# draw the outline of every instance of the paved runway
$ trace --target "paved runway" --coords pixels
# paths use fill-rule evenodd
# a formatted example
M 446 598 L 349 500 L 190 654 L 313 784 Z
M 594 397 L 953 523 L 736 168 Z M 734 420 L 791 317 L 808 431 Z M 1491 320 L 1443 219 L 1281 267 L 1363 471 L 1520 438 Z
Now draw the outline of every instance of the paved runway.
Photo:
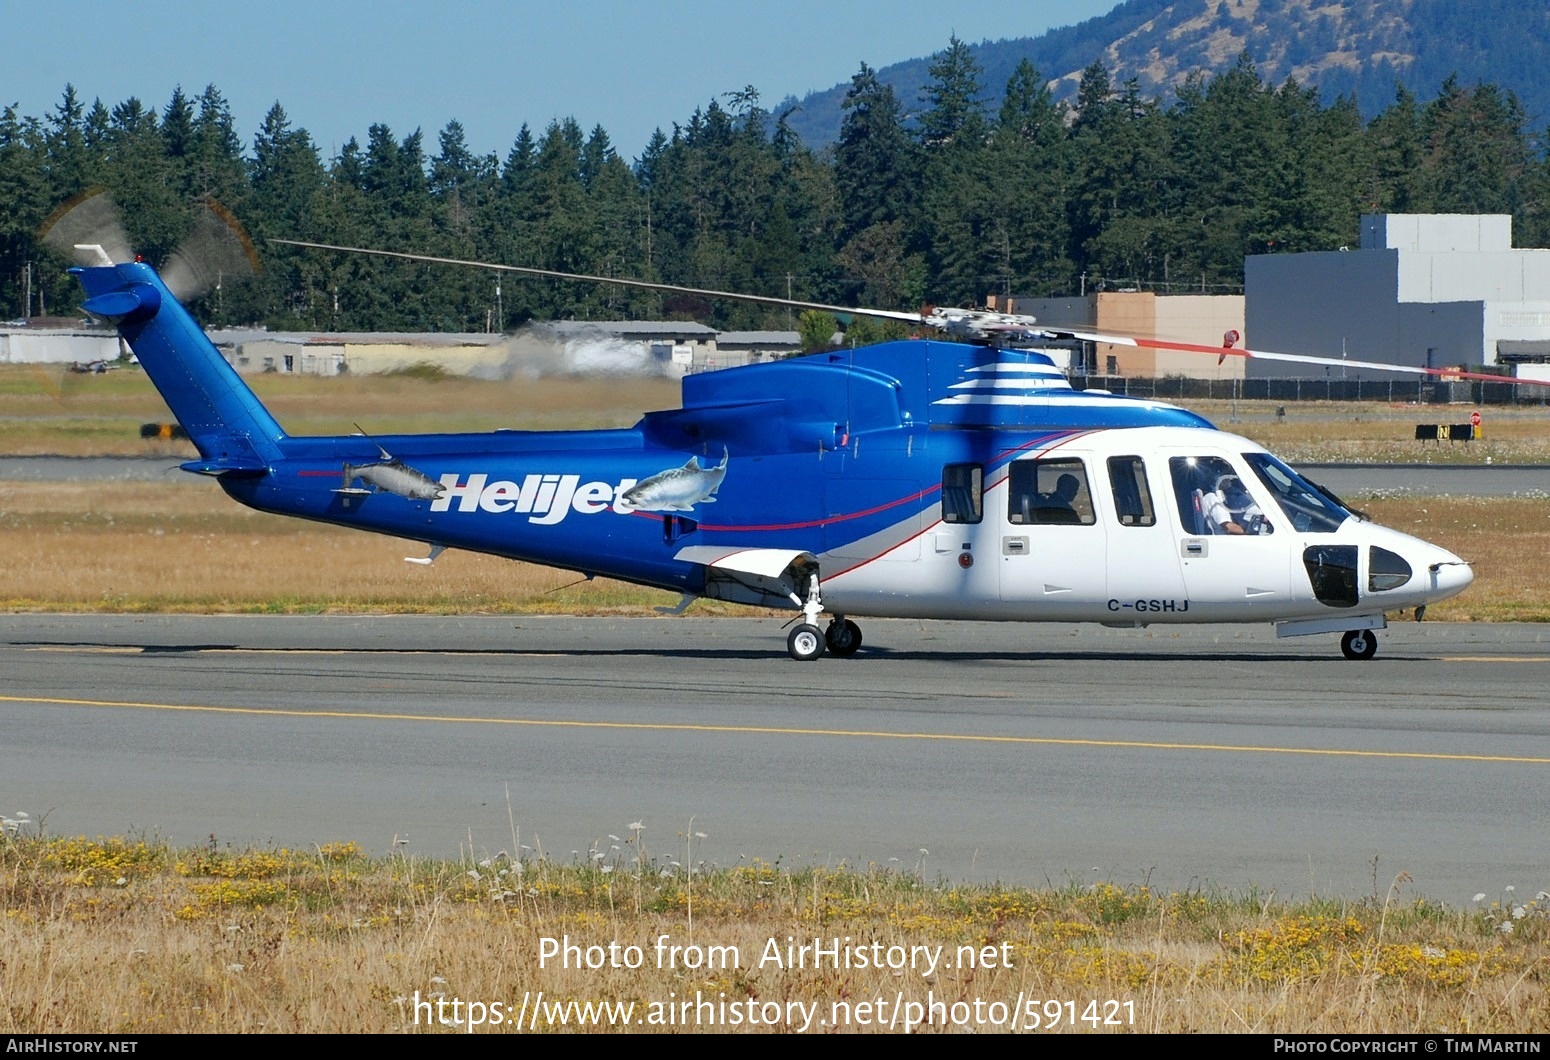
M 556 859 L 634 856 L 632 822 L 650 858 L 683 860 L 686 833 L 702 833 L 692 857 L 725 866 L 745 858 L 883 864 L 954 880 L 1075 881 L 1365 896 L 1409 872 L 1406 890 L 1465 905 L 1474 893 L 1531 895 L 1550 886 L 1550 626 L 1403 624 L 1384 632 L 1377 660 L 1344 661 L 1333 636 L 1277 641 L 1268 627 L 1105 628 L 870 621 L 860 656 L 801 664 L 788 660 L 776 620 L 680 619 L 0 616 L 0 813 L 42 813 L 52 834 L 148 832 L 178 841 L 309 843 L 351 839 L 382 853 L 397 839 L 423 854 L 492 853 L 517 843 Z

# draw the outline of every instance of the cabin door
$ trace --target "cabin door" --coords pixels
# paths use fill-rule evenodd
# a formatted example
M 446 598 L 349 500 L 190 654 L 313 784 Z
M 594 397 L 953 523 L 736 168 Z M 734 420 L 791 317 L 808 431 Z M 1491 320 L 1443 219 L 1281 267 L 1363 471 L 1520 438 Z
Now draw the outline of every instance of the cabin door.
M 1026 605 L 1030 617 L 1071 618 L 1077 621 L 1107 597 L 1107 555 L 1106 528 L 1099 524 L 1087 459 L 1062 451 L 1061 456 L 1013 460 L 1007 467 L 1001 489 L 990 490 L 989 498 L 1002 497 L 1005 506 L 995 514 L 1001 523 L 997 561 L 1000 571 L 1000 596 L 1003 601 Z
M 1117 624 L 1143 624 L 1189 614 L 1189 605 L 1179 558 L 1177 533 L 1160 505 L 1166 505 L 1166 478 L 1159 461 L 1149 473 L 1147 463 L 1139 454 L 1107 457 L 1101 471 L 1106 483 L 1098 489 L 1111 528 L 1108 573 L 1107 620 Z
M 1194 452 L 1169 454 L 1167 461 L 1172 505 L 1179 522 L 1178 553 L 1192 614 L 1199 613 L 1204 620 L 1240 620 L 1257 616 L 1272 617 L 1283 611 L 1290 596 L 1289 542 L 1293 533 L 1260 482 L 1224 455 Z

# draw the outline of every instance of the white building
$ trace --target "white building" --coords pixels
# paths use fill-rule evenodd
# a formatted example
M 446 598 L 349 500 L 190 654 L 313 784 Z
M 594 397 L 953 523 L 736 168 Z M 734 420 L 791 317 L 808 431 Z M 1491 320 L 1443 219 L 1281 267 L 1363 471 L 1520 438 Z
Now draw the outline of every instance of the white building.
M 16 324 L 0 327 L 0 364 L 27 363 L 86 363 L 100 360 L 111 361 L 120 356 L 121 347 L 115 331 L 100 328 L 43 326 Z
M 1252 348 L 1440 368 L 1499 364 L 1499 355 L 1534 349 L 1550 336 L 1550 250 L 1513 248 L 1510 215 L 1363 215 L 1360 246 L 1325 252 L 1250 256 L 1246 262 L 1246 344 Z M 1247 370 L 1252 377 L 1394 378 L 1387 373 L 1251 360 Z

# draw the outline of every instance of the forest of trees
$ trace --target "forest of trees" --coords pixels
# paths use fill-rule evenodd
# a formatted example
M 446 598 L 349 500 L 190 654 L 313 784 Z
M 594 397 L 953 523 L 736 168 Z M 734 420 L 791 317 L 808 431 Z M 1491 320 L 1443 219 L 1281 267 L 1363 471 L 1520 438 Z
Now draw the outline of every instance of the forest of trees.
M 879 308 L 982 304 L 986 294 L 1050 296 L 1117 288 L 1222 292 L 1241 291 L 1244 255 L 1331 249 L 1357 243 L 1359 215 L 1374 212 L 1512 213 L 1517 246 L 1550 246 L 1550 169 L 1516 99 L 1492 85 L 1443 84 L 1429 101 L 1403 91 L 1370 122 L 1345 100 L 1324 107 L 1312 87 L 1267 84 L 1246 57 L 1224 75 L 1193 79 L 1165 100 L 1142 97 L 1134 83 L 1115 85 L 1101 63 L 1086 69 L 1075 109 L 1053 102 L 1038 71 L 1025 61 L 990 108 L 970 50 L 955 39 L 934 58 L 918 100 L 901 100 L 864 64 L 851 80 L 839 142 L 814 153 L 748 88 L 711 101 L 668 134 L 658 131 L 634 165 L 618 156 L 605 130 L 562 120 L 537 133 L 523 125 L 504 157 L 474 153 L 454 120 L 428 145 L 419 129 L 401 137 L 380 123 L 329 160 L 277 102 L 247 146 L 215 85 L 193 98 L 179 89 L 160 110 L 136 100 L 85 105 L 71 87 L 44 117 L 0 112 L 0 319 L 21 315 L 27 274 L 50 312 L 69 312 L 80 300 L 63 261 L 39 243 L 38 232 L 58 207 L 90 188 L 107 187 L 122 207 L 133 245 L 153 263 L 176 247 L 200 198 L 214 198 L 244 224 L 264 262 L 257 278 L 226 286 L 194 307 L 206 322 L 292 329 L 481 331 L 551 318 L 692 317 L 723 327 L 785 326 L 785 314 L 750 306 L 551 280 L 504 278 L 485 272 L 276 247 L 270 236 L 380 248 Z

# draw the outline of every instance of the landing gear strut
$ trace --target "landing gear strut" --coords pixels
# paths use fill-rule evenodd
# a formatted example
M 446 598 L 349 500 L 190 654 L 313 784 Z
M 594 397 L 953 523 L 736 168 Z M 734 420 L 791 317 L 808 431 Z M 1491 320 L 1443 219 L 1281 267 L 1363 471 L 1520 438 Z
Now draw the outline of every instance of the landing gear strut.
M 802 621 L 788 634 L 788 650 L 792 658 L 801 661 L 812 661 L 822 656 L 826 650 L 838 657 L 848 657 L 855 654 L 862 644 L 862 635 L 858 625 L 841 615 L 835 615 L 826 630 L 821 630 L 818 625 L 823 609 L 818 571 L 814 566 L 809 576 L 806 600 L 792 593 L 790 598 L 802 609 Z
M 793 592 L 790 597 L 800 606 L 804 620 L 790 632 L 788 639 L 788 650 L 794 660 L 811 661 L 823 656 L 827 646 L 825 638 L 817 624 L 823 608 L 821 598 L 819 574 L 816 565 L 810 569 L 807 597 L 804 601 Z
M 1376 633 L 1372 630 L 1354 630 L 1344 634 L 1341 641 L 1341 649 L 1346 659 L 1361 660 L 1371 659 L 1375 654 L 1377 649 L 1377 640 Z

